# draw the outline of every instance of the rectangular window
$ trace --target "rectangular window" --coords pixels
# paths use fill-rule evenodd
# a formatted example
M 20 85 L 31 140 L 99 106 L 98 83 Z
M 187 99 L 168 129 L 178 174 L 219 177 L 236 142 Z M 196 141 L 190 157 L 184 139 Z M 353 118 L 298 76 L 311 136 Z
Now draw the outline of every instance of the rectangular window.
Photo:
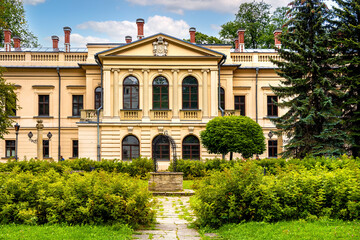
M 72 153 L 73 151 L 72 157 L 77 158 L 78 158 L 78 140 L 73 140 L 72 143 L 73 143 L 72 146 L 73 149 Z
M 234 98 L 235 104 L 234 103 L 235 107 L 235 110 L 240 110 L 240 114 L 241 116 L 245 116 L 245 96 L 235 96 L 235 100 Z
M 277 156 L 277 151 L 278 141 L 276 140 L 269 140 L 268 143 L 268 152 L 269 158 L 276 158 Z
M 7 158 L 12 157 L 16 156 L 15 155 L 15 140 L 6 140 L 6 144 L 5 142 L 6 147 L 5 151 L 6 155 Z
M 43 157 L 45 158 L 49 158 L 49 140 L 43 140 Z
M 278 107 L 276 105 L 277 101 L 278 103 L 277 96 L 267 96 L 267 115 L 270 116 L 278 116 Z
M 72 116 L 80 116 L 80 110 L 84 109 L 83 108 L 83 95 L 73 95 L 72 104 Z
M 38 108 L 39 108 L 38 111 L 38 115 L 41 116 L 49 116 L 49 95 L 39 95 Z

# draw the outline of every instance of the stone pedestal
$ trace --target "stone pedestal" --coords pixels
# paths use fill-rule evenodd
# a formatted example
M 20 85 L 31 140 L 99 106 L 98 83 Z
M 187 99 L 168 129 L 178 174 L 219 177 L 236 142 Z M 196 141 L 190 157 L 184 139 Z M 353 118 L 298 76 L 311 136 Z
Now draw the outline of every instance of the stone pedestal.
M 183 172 L 152 172 L 150 173 L 149 186 L 149 190 L 152 191 L 182 191 L 183 189 Z

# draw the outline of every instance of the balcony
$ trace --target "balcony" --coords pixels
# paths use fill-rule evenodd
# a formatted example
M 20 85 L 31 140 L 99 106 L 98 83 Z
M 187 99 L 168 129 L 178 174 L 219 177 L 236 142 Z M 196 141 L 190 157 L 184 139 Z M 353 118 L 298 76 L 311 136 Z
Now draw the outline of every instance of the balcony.
M 197 110 L 180 110 L 180 120 L 201 120 L 202 118 L 202 112 L 203 111 L 195 109 Z
M 97 122 L 97 113 L 95 109 L 84 109 L 80 111 L 80 121 L 83 122 Z M 100 113 L 100 118 L 102 114 L 102 110 Z
M 233 52 L 231 53 L 231 57 L 232 63 L 237 64 L 241 64 L 242 66 L 251 67 L 257 66 L 257 67 L 261 66 L 272 67 L 274 66 L 270 59 L 278 60 L 282 60 L 281 59 L 277 52 L 273 51 L 274 52 Z
M 171 120 L 172 116 L 172 110 L 150 110 L 150 119 L 153 120 Z
M 131 110 L 132 109 L 126 110 L 122 109 L 121 111 L 120 109 L 120 119 L 123 120 L 141 120 L 142 118 L 142 111 L 141 109 Z
M 224 110 L 225 112 L 224 116 L 240 116 L 240 110 Z M 218 116 L 222 116 L 221 113 L 221 111 L 218 111 Z

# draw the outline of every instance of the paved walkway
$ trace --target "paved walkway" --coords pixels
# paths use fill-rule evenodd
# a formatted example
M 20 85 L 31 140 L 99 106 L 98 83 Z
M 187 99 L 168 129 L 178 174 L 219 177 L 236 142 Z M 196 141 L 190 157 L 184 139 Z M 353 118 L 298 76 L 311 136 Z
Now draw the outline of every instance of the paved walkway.
M 156 220 L 157 224 L 151 229 L 137 231 L 133 238 L 136 239 L 154 239 L 175 240 L 200 240 L 201 238 L 198 232 L 195 229 L 189 228 L 188 229 L 189 221 L 191 222 L 193 218 L 189 203 L 189 196 L 178 197 L 168 196 L 170 197 L 165 196 L 163 197 L 156 197 L 157 202 L 156 206 L 157 216 Z

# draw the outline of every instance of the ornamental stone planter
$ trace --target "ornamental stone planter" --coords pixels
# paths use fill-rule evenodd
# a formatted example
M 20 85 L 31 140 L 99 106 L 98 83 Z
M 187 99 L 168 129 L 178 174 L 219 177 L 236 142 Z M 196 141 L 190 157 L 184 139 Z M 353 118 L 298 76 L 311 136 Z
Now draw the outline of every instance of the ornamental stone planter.
M 171 191 L 169 192 L 176 191 L 182 191 L 183 189 L 183 172 L 151 172 L 150 175 L 149 183 L 148 187 L 150 191 L 156 191 L 160 192 Z

